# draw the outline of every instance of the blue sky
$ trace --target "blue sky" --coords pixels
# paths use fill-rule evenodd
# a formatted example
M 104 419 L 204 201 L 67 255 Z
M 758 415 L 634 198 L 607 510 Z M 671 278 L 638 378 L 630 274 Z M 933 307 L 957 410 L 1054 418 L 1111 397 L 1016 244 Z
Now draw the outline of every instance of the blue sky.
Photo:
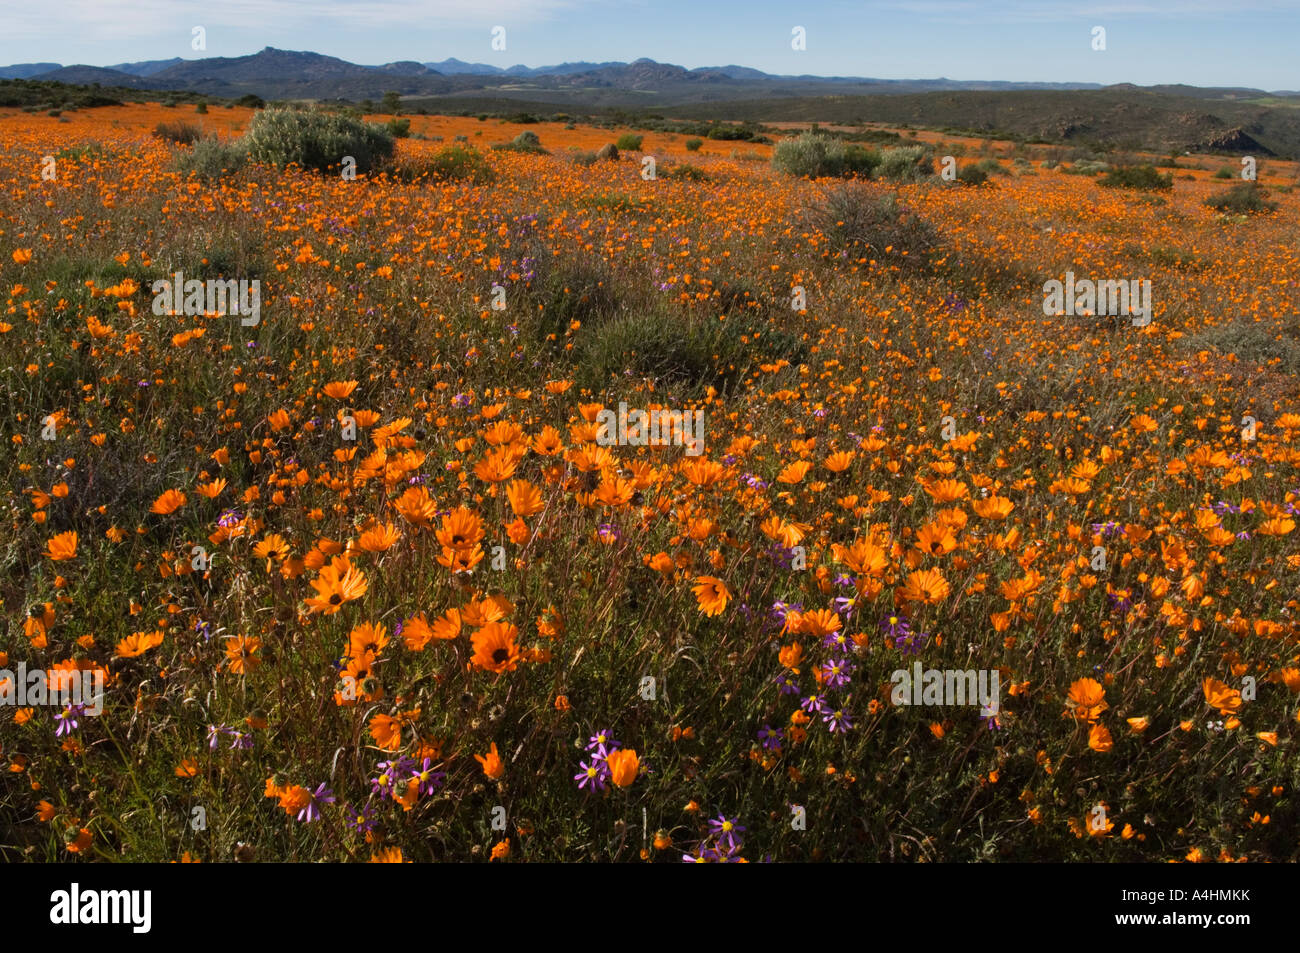
M 811 0 L 807 2 L 666 0 L 180 0 L 10 0 L 0 15 L 0 64 L 41 61 L 103 65 L 136 60 L 246 55 L 267 46 L 324 53 L 367 65 L 400 60 L 435 61 L 450 57 L 504 66 L 650 58 L 689 67 L 738 64 L 777 73 L 972 80 L 1063 81 L 1300 89 L 1300 0 L 1136 0 L 1130 3 L 1051 0 Z M 806 29 L 807 50 L 791 50 L 791 29 L 799 25 Z M 506 27 L 506 51 L 491 50 L 491 28 Z M 206 28 L 206 52 L 191 49 L 192 27 Z M 1094 26 L 1106 29 L 1106 51 L 1091 49 Z

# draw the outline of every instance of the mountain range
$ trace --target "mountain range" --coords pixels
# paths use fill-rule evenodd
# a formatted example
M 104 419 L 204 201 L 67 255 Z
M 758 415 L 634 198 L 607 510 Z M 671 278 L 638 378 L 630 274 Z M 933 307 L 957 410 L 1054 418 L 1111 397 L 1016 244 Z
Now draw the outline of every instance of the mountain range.
M 780 76 L 737 65 L 689 69 L 644 58 L 629 62 L 572 62 L 534 68 L 518 65 L 502 67 L 450 58 L 437 62 L 400 61 L 379 65 L 360 65 L 327 55 L 267 48 L 248 56 L 127 62 L 104 67 L 42 62 L 0 67 L 0 99 L 11 105 L 40 106 L 46 81 L 90 88 L 82 95 L 108 102 L 169 92 L 187 98 L 293 100 L 362 103 L 399 93 L 403 111 L 485 114 L 671 115 L 678 119 L 772 122 L 881 123 L 946 129 L 993 137 L 1080 145 L 1300 157 L 1300 93 L 1231 87 L 1151 86 L 949 80 L 945 79 L 891 80 L 861 77 Z
M 111 86 L 130 89 L 183 91 L 226 97 L 254 94 L 265 99 L 378 99 L 391 90 L 406 96 L 482 96 L 486 94 L 550 102 L 620 106 L 659 105 L 739 99 L 833 95 L 897 94 L 942 91 L 1086 90 L 1104 88 L 1098 84 L 979 81 L 956 81 L 947 79 L 889 80 L 873 78 L 775 75 L 737 65 L 689 69 L 644 58 L 629 62 L 575 62 L 532 68 L 521 65 L 502 67 L 450 58 L 437 62 L 400 61 L 371 67 L 311 52 L 288 51 L 268 47 L 252 55 L 185 60 L 178 58 L 101 66 L 34 63 L 0 67 L 0 79 L 53 80 L 73 84 Z M 1194 87 L 1153 87 L 1212 99 L 1256 98 L 1275 94 L 1253 89 L 1201 89 Z

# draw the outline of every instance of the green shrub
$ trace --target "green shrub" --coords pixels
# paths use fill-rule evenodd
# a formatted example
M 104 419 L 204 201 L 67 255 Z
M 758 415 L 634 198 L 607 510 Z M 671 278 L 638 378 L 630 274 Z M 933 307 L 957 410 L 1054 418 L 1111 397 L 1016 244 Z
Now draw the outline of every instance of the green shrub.
M 547 150 L 541 146 L 539 137 L 533 131 L 523 131 L 509 143 L 499 143 L 492 146 L 493 150 L 546 154 Z
M 932 162 L 924 146 L 911 146 L 887 149 L 882 152 L 877 172 L 880 177 L 894 181 L 907 182 L 919 181 L 933 174 Z
M 698 138 L 690 138 L 685 141 L 684 146 L 687 151 L 696 152 L 703 146 L 703 140 Z
M 723 383 L 720 365 L 734 363 L 732 351 L 721 339 L 726 322 L 715 322 L 716 330 L 700 324 L 689 324 L 679 318 L 676 322 L 661 314 L 639 313 L 620 317 L 597 328 L 580 350 L 580 369 L 589 375 L 592 388 L 607 386 L 611 378 L 621 378 L 626 375 L 655 378 L 665 382 L 692 385 L 701 389 Z
M 790 175 L 812 178 L 834 177 L 853 175 L 867 177 L 879 166 L 883 158 L 881 153 L 856 145 L 846 145 L 838 140 L 815 133 L 804 133 L 796 137 L 780 141 L 773 151 L 772 162 L 775 168 Z
M 899 205 L 893 193 L 882 193 L 863 185 L 843 185 L 827 192 L 808 211 L 811 224 L 825 235 L 836 249 L 847 251 L 858 257 L 868 256 L 879 258 L 887 256 L 900 263 L 923 265 L 929 254 L 938 244 L 938 232 L 934 227 L 911 211 Z
M 997 175 L 998 176 L 1009 177 L 1011 173 L 996 158 L 984 158 L 975 163 L 975 167 L 989 176 Z M 1023 167 L 1031 167 L 1030 163 L 1022 157 L 1018 157 L 1012 161 L 1013 163 Z
M 309 110 L 267 109 L 255 113 L 244 139 L 250 161 L 271 164 L 281 168 L 291 164 L 322 172 L 338 167 L 348 155 L 355 160 L 357 173 L 368 173 L 390 160 L 394 152 L 394 140 L 384 127 L 345 116 Z
M 1173 186 L 1173 174 L 1161 174 L 1153 165 L 1115 167 L 1107 172 L 1098 180 L 1098 184 L 1104 187 L 1145 191 L 1162 190 L 1171 190 Z
M 384 128 L 396 139 L 408 138 L 410 135 L 410 120 L 406 118 L 393 118 L 386 122 Z
M 1260 188 L 1256 182 L 1243 182 L 1225 191 L 1205 200 L 1206 205 L 1219 211 L 1240 214 L 1251 212 L 1258 213 L 1270 213 L 1278 207 L 1277 203 L 1266 201 L 1267 192 Z
M 196 114 L 208 114 L 208 104 L 204 102 L 200 102 L 196 105 L 195 110 Z
M 814 133 L 803 133 L 796 137 L 783 140 L 773 150 L 772 165 L 780 171 L 793 176 L 812 178 L 835 176 L 841 174 L 843 166 L 843 145 L 834 140 Z
M 796 365 L 807 357 L 806 345 L 792 333 L 773 329 L 762 316 L 737 313 L 719 321 L 716 316 L 693 320 L 684 315 L 639 312 L 621 315 L 598 326 L 578 347 L 575 359 L 594 391 L 608 386 L 611 380 L 632 376 L 653 378 L 667 384 L 683 386 L 688 394 L 700 394 L 709 386 L 725 393 L 737 386 L 756 363 L 782 358 Z
M 1070 166 L 1064 167 L 1063 171 L 1071 174 L 1086 175 L 1090 176 L 1110 170 L 1110 164 L 1101 160 L 1083 159 L 1072 162 Z
M 395 176 L 406 181 L 430 180 L 435 182 L 466 181 L 476 184 L 490 183 L 496 179 L 495 172 L 484 156 L 468 146 L 452 145 L 441 149 L 429 156 L 399 162 L 394 170 Z
M 608 263 L 600 256 L 590 255 L 567 261 L 557 260 L 552 253 L 539 250 L 533 257 L 535 277 L 530 283 L 529 294 L 533 302 L 530 312 L 535 316 L 534 330 L 538 340 L 544 342 L 553 334 L 556 341 L 563 342 L 573 322 L 578 321 L 589 332 L 613 317 L 618 309 L 618 301 L 613 290 L 613 275 Z
M 153 131 L 155 137 L 181 145 L 190 145 L 202 139 L 204 134 L 201 128 L 194 124 L 186 122 L 164 122 L 156 125 Z
M 572 160 L 577 164 L 584 167 L 593 165 L 599 160 L 599 156 L 595 151 L 587 150 L 577 150 L 572 153 Z
M 709 174 L 697 166 L 689 163 L 673 163 L 662 168 L 660 173 L 663 178 L 674 180 L 683 180 L 699 182 L 712 180 Z
M 1219 179 L 1233 179 L 1235 174 L 1233 169 L 1229 167 L 1222 167 L 1214 173 L 1214 178 Z
M 1238 361 L 1269 367 L 1292 376 L 1300 374 L 1300 332 L 1284 323 L 1279 326 L 1272 326 L 1243 319 L 1236 319 L 1225 324 L 1205 328 L 1180 340 L 1179 345 L 1189 354 L 1208 349 L 1224 356 L 1234 354 Z
M 626 133 L 619 136 L 615 143 L 616 147 L 622 151 L 641 151 L 643 140 L 643 136 L 629 133 Z
M 844 146 L 843 153 L 841 175 L 854 175 L 864 178 L 870 177 L 882 163 L 882 153 L 878 150 L 870 149 L 854 144 Z
M 956 181 L 969 186 L 978 186 L 984 184 L 988 179 L 988 173 L 977 164 L 970 164 L 960 168 L 957 173 L 956 177 Z
M 80 146 L 66 147 L 55 153 L 55 158 L 60 161 L 80 161 L 84 159 L 102 159 L 107 155 L 101 144 L 95 143 L 89 143 Z
M 707 134 L 707 138 L 718 141 L 742 141 L 752 139 L 752 133 L 748 130 L 736 127 L 722 126 L 715 126 L 710 128 Z
M 225 142 L 212 135 L 194 142 L 193 147 L 177 156 L 172 165 L 173 169 L 186 176 L 192 173 L 205 180 L 215 180 L 226 174 L 237 172 L 247 163 L 247 148 L 240 142 Z

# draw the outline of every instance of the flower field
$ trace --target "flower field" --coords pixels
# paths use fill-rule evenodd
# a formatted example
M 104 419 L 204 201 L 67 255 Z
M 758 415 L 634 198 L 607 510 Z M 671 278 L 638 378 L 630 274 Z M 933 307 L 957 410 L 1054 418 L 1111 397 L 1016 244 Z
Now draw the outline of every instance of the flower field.
M 1184 157 L 1168 193 L 1113 189 L 1030 158 L 978 188 L 941 181 L 859 184 L 929 224 L 933 249 L 855 244 L 814 211 L 838 185 L 780 174 L 769 146 L 643 133 L 658 174 L 646 179 L 641 154 L 577 162 L 618 135 L 592 126 L 415 115 L 397 161 L 417 164 L 461 136 L 491 167 L 482 181 L 326 174 L 254 164 L 213 180 L 172 170 L 179 148 L 149 134 L 178 110 L 137 104 L 49 116 L 0 109 L 0 408 L 3 412 L 0 683 L 0 855 L 7 861 L 1288 861 L 1300 856 L 1300 545 L 1300 203 L 1295 162 L 1259 162 L 1276 211 L 1232 216 L 1205 206 L 1224 158 Z M 1043 283 L 1075 276 L 1152 282 L 1151 322 L 1043 312 Z M 156 308 L 152 286 L 174 276 L 260 282 L 260 320 Z M 621 408 L 703 412 L 701 453 L 675 439 L 610 441 L 602 422 Z M 87 673 L 103 685 L 102 711 L 18 697 L 18 665 L 50 684 Z M 978 672 L 998 689 L 992 707 L 898 685 L 913 672 Z M 218 107 L 190 119 L 225 138 L 246 130 L 253 112 Z M 491 150 L 531 130 L 547 152 Z M 983 144 L 925 133 L 938 155 Z

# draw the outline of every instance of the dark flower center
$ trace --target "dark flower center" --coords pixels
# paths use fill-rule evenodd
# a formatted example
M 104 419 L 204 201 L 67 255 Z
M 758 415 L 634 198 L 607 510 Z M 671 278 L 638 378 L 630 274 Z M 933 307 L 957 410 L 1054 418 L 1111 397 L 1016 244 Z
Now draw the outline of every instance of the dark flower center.
M 498 648 L 492 652 L 492 659 L 495 664 L 503 664 L 509 657 L 509 652 L 504 648 Z

